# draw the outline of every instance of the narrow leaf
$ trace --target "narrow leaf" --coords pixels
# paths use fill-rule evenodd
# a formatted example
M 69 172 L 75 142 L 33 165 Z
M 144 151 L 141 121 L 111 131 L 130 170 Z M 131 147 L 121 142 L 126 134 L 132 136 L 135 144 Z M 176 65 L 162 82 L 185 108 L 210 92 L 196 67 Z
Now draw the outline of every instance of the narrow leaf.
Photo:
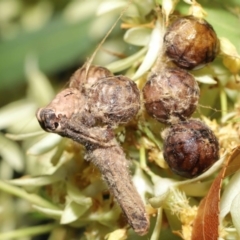
M 57 210 L 48 208 L 42 207 L 35 205 L 32 206 L 32 207 L 42 213 L 46 215 L 55 219 L 60 219 L 61 216 L 63 212 L 62 210 Z
M 134 27 L 136 28 L 132 28 L 127 31 L 126 32 L 124 36 L 124 41 L 130 44 L 132 44 L 138 46 L 145 46 L 149 43 L 151 32 L 152 30 L 148 28 L 144 27 Z
M 216 240 L 219 236 L 218 232 L 219 224 L 219 214 L 220 192 L 223 178 L 234 171 L 232 167 L 235 166 L 235 170 L 236 172 L 239 168 L 240 163 L 236 163 L 236 159 L 239 159 L 240 154 L 240 150 L 239 145 L 231 152 L 225 164 L 220 172 L 213 182 L 206 197 L 202 200 L 199 206 L 197 215 L 193 223 L 192 240 L 204 239 L 205 240 Z M 238 166 L 236 169 L 236 164 Z
M 160 22 L 157 22 L 155 27 L 153 31 L 152 32 L 148 48 L 148 51 L 142 63 L 136 72 L 132 79 L 135 80 L 136 80 L 139 78 L 149 70 L 153 65 L 157 58 L 160 54 L 159 52 L 162 47 L 163 38 L 164 32 L 165 32 L 163 27 L 162 27 Z
M 33 137 L 39 136 L 47 133 L 43 131 L 38 131 L 34 132 L 21 134 L 13 134 L 7 133 L 5 136 L 10 139 L 13 140 L 17 141 L 27 139 Z
M 70 201 L 70 202 L 65 208 L 61 217 L 60 223 L 63 224 L 67 224 L 73 222 L 79 218 L 81 216 L 89 209 L 90 205 L 80 205 L 77 203 L 73 201 Z
M 204 76 L 195 76 L 195 78 L 198 82 L 206 84 L 217 84 L 217 81 L 213 79 L 213 77 L 206 75 Z
M 98 8 L 97 13 L 97 15 L 101 15 L 105 14 L 109 12 L 115 11 L 119 11 L 123 9 L 126 6 L 127 2 L 125 1 L 103 1 Z
M 24 160 L 23 155 L 19 146 L 14 142 L 6 138 L 4 135 L 0 134 L 0 154 L 4 161 L 6 161 L 14 170 L 18 171 L 22 171 L 24 166 Z
M 35 236 L 50 232 L 57 227 L 57 224 L 48 224 L 44 225 L 40 224 L 42 225 L 18 229 L 12 231 L 0 233 L 0 240 L 15 239 L 28 239 L 32 236 Z
M 6 128 L 14 124 L 16 124 L 16 120 L 18 124 L 19 123 L 23 120 L 26 119 L 26 116 L 30 116 L 31 114 L 33 117 L 33 112 L 37 111 L 36 110 L 36 105 L 25 100 L 19 100 L 6 105 L 0 109 L 0 129 Z
M 221 210 L 220 215 L 220 219 L 223 220 L 225 216 L 229 213 L 231 207 L 231 203 L 235 197 L 239 194 L 240 190 L 239 191 L 240 179 L 240 171 L 238 170 L 231 179 L 227 185 L 225 189 L 221 198 L 220 208 Z
M 238 233 L 238 236 L 240 236 L 240 210 L 239 212 L 240 206 L 240 192 L 239 192 L 234 199 L 231 205 L 231 209 L 230 211 L 232 218 L 233 224 L 236 229 Z
M 38 67 L 37 57 L 35 56 L 30 55 L 27 59 L 25 66 L 26 75 L 28 80 L 29 85 L 28 94 L 29 95 L 31 99 L 33 99 L 37 102 L 39 106 L 42 106 L 48 104 L 50 100 L 51 101 L 54 96 L 54 90 L 51 85 L 45 74 L 40 71 Z
M 114 62 L 107 65 L 106 68 L 107 68 L 111 71 L 115 73 L 115 72 L 119 72 L 128 68 L 135 62 L 145 54 L 147 50 L 146 46 L 145 48 L 142 48 L 141 50 L 134 54 L 128 57 Z
M 67 194 L 71 200 L 77 203 L 77 204 L 90 207 L 92 204 L 92 199 L 90 197 L 86 197 L 83 193 L 83 192 L 78 189 L 77 187 L 72 184 L 68 182 L 67 185 Z
M 31 155 L 37 155 L 45 153 L 49 151 L 55 147 L 61 140 L 62 139 L 59 135 L 55 134 L 47 134 L 47 135 L 29 149 L 28 149 L 27 153 Z
M 198 212 L 193 224 L 192 238 L 190 239 L 195 240 L 203 239 L 206 240 L 214 240 L 218 239 L 218 229 L 219 223 L 218 218 L 219 212 L 220 190 L 224 173 L 225 172 L 225 168 L 223 168 L 214 181 L 207 195 L 201 202 L 199 206 Z
M 31 178 L 22 178 L 10 180 L 8 182 L 11 184 L 19 186 L 25 186 L 29 187 L 30 186 L 35 187 L 42 186 L 46 185 L 51 184 L 61 179 L 61 176 L 57 175 L 48 175 L 50 176 L 45 175 L 47 176 L 42 176 Z

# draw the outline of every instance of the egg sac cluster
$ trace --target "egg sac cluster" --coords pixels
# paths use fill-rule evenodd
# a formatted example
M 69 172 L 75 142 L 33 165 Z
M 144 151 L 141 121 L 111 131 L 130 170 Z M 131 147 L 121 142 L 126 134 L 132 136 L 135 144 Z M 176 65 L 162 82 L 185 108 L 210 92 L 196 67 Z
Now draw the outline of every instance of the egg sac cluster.
M 177 174 L 184 177 L 190 178 L 198 176 L 211 167 L 213 163 L 217 161 L 219 157 L 219 146 L 218 141 L 214 134 L 205 124 L 198 120 L 190 118 L 196 109 L 200 94 L 200 90 L 194 76 L 187 71 L 188 70 L 200 68 L 214 60 L 219 51 L 219 41 L 215 32 L 211 25 L 204 20 L 190 15 L 185 17 L 181 17 L 174 21 L 168 28 L 164 37 L 164 46 L 165 53 L 164 57 L 168 60 L 164 62 L 158 61 L 159 66 L 156 66 L 154 71 L 151 72 L 143 89 L 143 95 L 146 112 L 152 117 L 164 124 L 170 125 L 165 134 L 163 152 L 164 158 L 172 171 Z

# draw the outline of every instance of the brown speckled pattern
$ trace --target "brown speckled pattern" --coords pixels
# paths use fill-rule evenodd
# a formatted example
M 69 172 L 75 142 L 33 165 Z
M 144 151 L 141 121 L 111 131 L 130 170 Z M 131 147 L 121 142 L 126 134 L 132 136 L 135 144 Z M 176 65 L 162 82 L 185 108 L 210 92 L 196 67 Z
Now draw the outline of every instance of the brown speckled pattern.
M 191 69 L 203 67 L 206 64 L 214 60 L 219 51 L 219 41 L 215 32 L 211 25 L 204 20 L 192 16 L 188 16 L 179 18 L 170 25 L 164 37 L 164 41 L 166 48 L 166 52 L 167 56 L 171 59 L 180 67 L 188 69 Z
M 165 138 L 163 154 L 165 159 L 169 166 L 172 171 L 181 176 L 188 178 L 192 178 L 197 176 L 203 173 L 209 168 L 218 160 L 219 156 L 219 144 L 217 139 L 212 131 L 202 122 L 200 120 L 190 119 L 190 120 L 178 123 L 173 125 L 169 128 Z
M 193 76 L 186 71 L 182 69 L 178 68 L 164 68 L 161 72 L 152 74 L 143 89 L 143 95 L 145 103 L 145 107 L 148 114 L 159 121 L 163 123 L 173 123 L 190 117 L 195 110 L 197 106 L 200 92 L 198 85 Z
M 128 78 L 124 76 L 120 75 L 119 76 L 111 77 L 103 79 L 95 83 L 91 88 L 89 93 L 89 97 L 88 104 L 90 112 L 92 112 L 96 118 L 98 118 L 101 122 L 111 124 L 116 124 L 128 122 L 130 120 L 136 115 L 140 108 L 140 94 L 136 84 Z

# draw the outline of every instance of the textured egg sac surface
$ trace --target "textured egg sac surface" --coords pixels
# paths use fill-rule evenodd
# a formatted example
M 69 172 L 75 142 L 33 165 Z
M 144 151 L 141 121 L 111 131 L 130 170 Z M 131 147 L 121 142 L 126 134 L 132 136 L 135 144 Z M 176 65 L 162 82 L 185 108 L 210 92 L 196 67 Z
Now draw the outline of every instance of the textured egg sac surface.
M 136 84 L 130 79 L 124 76 L 119 75 L 121 76 L 117 76 L 101 79 L 94 84 L 91 88 L 88 97 L 88 106 L 89 110 L 93 115 L 97 119 L 102 123 L 106 123 L 110 125 L 115 125 L 121 123 L 125 123 L 132 119 L 138 112 L 140 108 L 140 93 L 138 88 Z
M 219 41 L 215 32 L 211 25 L 203 19 L 199 19 L 195 17 L 191 16 L 185 17 L 180 17 L 170 25 L 164 37 L 164 41 L 166 48 L 166 53 L 168 57 L 172 60 L 180 67 L 188 69 L 195 69 L 203 67 L 206 64 L 214 60 L 219 51 Z
M 42 128 L 46 131 L 53 132 L 51 131 L 56 131 L 59 129 L 60 125 L 60 121 L 63 116 L 67 118 L 71 118 L 71 116 L 81 111 L 85 103 L 85 99 L 80 93 L 78 89 L 74 88 L 67 88 L 62 91 L 56 95 L 56 96 L 45 108 L 41 108 L 37 111 L 36 115 L 39 122 Z
M 193 76 L 186 71 L 182 69 L 178 68 L 165 68 L 158 73 L 153 73 L 149 78 L 143 89 L 143 94 L 145 105 L 146 110 L 150 116 L 154 118 L 163 123 L 174 123 L 187 118 L 190 117 L 195 110 L 197 106 L 200 92 L 198 85 Z
M 164 151 L 163 149 L 164 158 L 173 172 L 181 176 L 188 178 L 192 178 L 197 176 L 203 173 L 209 168 L 218 160 L 219 156 L 219 144 L 217 139 L 212 131 L 203 123 L 199 120 L 190 119 L 190 120 L 179 123 L 173 125 L 169 128 L 164 140 Z
M 89 88 L 100 79 L 112 76 L 114 75 L 106 68 L 99 66 L 91 65 L 88 70 L 87 77 L 86 74 L 86 67 L 79 68 L 79 69 L 75 71 L 73 75 L 71 76 L 70 81 L 69 87 L 74 88 L 78 88 L 76 89 L 82 90 L 83 87 L 88 88 Z

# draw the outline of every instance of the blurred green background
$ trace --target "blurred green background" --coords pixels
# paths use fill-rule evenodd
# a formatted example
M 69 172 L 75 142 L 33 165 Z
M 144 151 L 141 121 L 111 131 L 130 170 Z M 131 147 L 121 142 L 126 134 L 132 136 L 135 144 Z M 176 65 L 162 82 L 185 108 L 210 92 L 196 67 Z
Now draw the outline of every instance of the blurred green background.
M 31 98 L 32 95 L 36 95 L 38 89 L 37 78 L 29 80 L 29 66 L 36 64 L 41 72 L 47 76 L 56 92 L 66 84 L 73 72 L 83 64 L 92 53 L 118 17 L 120 12 L 119 8 L 101 15 L 97 14 L 98 9 L 103 0 L 72 0 L 68 1 L 58 0 L 0 0 L 0 108 L 19 99 L 27 99 L 23 107 L 20 103 L 11 108 L 11 118 L 4 120 L 1 114 L 0 123 L 1 133 L 15 133 L 32 132 L 40 129 L 34 115 L 36 108 L 42 106 L 43 102 L 48 103 L 54 94 L 51 88 L 44 89 L 50 89 L 48 93 L 39 91 L 39 94 L 47 95 L 42 102 L 37 100 L 26 114 L 25 109 L 39 97 Z M 240 53 L 240 0 L 201 0 L 200 2 L 208 14 L 207 20 L 212 24 L 219 36 L 228 37 Z M 17 178 L 26 174 L 33 175 L 37 172 L 35 163 L 32 158 L 28 156 L 26 161 L 23 156 L 33 143 L 32 138 L 27 142 L 11 142 L 0 135 L 0 167 L 1 179 Z M 8 224 L 8 229 L 17 229 L 22 227 L 51 222 L 51 220 L 30 211 L 26 202 L 10 198 L 1 193 L 1 208 L 5 208 L 12 212 L 4 216 L 0 220 L 7 222 L 6 219 L 17 218 L 16 223 Z M 105 65 L 118 59 L 117 54 L 128 56 L 138 48 L 124 43 L 123 38 L 124 31 L 120 27 L 119 22 L 95 58 L 95 63 Z M 189 6 L 181 0 L 177 9 L 187 14 Z M 15 157 L 19 160 L 13 161 L 9 154 L 16 150 L 9 150 L 11 146 L 18 149 Z M 35 124 L 31 129 L 31 119 L 35 119 Z M 5 108 L 4 116 L 10 115 Z M 36 237 L 33 239 L 48 239 L 43 237 Z M 214 94 L 209 92 L 209 100 Z M 171 239 L 167 234 L 164 239 Z M 7 153 L 3 151 L 8 146 Z M 36 84 L 35 88 L 30 84 Z M 24 215 L 25 221 L 21 220 Z M 208 102 L 207 106 L 212 104 Z
M 113 12 L 100 17 L 96 16 L 96 12 L 99 5 L 102 1 L 96 0 L 63 1 L 63 0 L 44 1 L 40 0 L 29 1 L 25 0 L 1 0 L 0 3 L 0 107 L 13 100 L 22 96 L 26 87 L 25 65 L 28 58 L 34 58 L 38 63 L 40 70 L 50 78 L 51 82 L 57 84 L 61 81 L 66 82 L 73 72 L 84 63 L 87 58 L 91 55 L 99 42 L 110 27 L 118 15 Z M 120 28 L 116 28 L 112 33 L 109 39 L 109 42 L 116 40 L 121 31 Z M 119 46 L 120 51 L 123 49 Z

